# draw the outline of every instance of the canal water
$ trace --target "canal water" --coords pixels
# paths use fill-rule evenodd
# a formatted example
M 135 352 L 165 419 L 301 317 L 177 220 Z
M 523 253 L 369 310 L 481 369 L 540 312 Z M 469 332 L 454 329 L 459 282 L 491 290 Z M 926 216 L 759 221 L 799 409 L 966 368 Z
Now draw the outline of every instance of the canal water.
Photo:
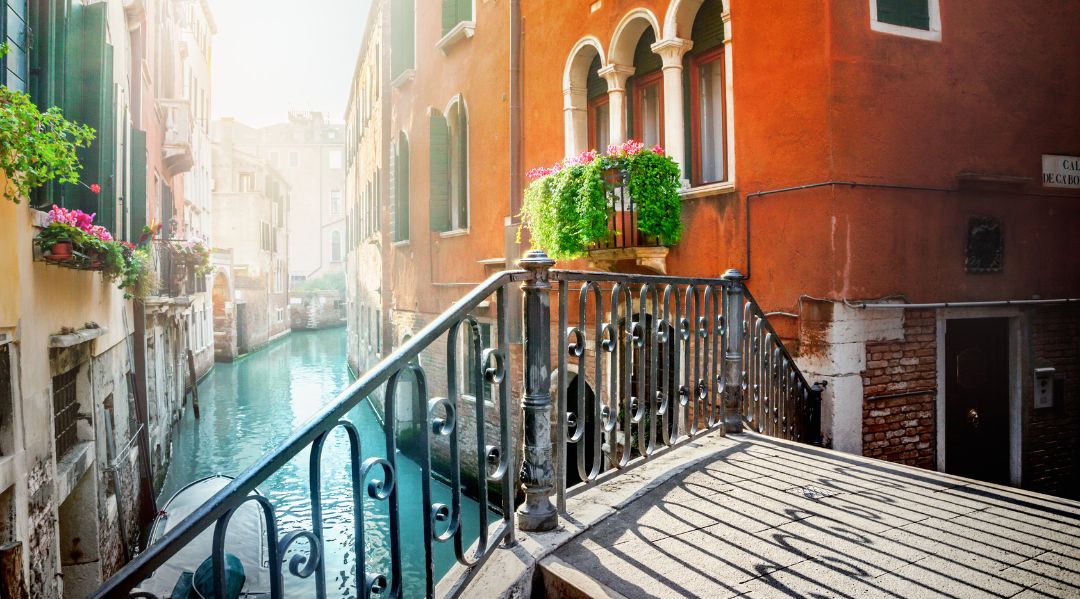
M 214 474 L 237 475 L 311 417 L 351 382 L 345 360 L 346 344 L 344 328 L 295 333 L 232 364 L 217 364 L 199 386 L 201 420 L 195 420 L 189 405 L 175 435 L 172 461 L 158 501 L 162 504 L 189 482 Z M 349 472 L 348 439 L 342 430 L 335 431 L 325 445 L 322 461 L 324 526 L 327 551 L 327 591 L 329 596 L 357 597 L 354 574 L 352 499 Z M 420 466 L 400 453 L 397 457 L 403 548 L 403 577 L 406 597 L 423 596 L 425 564 Z M 304 451 L 258 488 L 274 503 L 279 515 L 280 535 L 298 529 L 311 530 L 308 453 Z M 365 534 L 370 572 L 389 573 L 388 511 L 386 503 L 365 498 Z M 382 427 L 374 409 L 364 400 L 346 416 L 360 430 L 363 458 L 385 455 Z M 300 581 L 285 571 L 286 594 L 290 597 L 314 597 L 314 577 Z M 463 498 L 463 527 L 470 545 L 478 536 L 477 505 Z M 436 576 L 442 576 L 454 562 L 453 542 L 435 546 Z M 450 489 L 437 481 L 433 487 L 434 501 L 450 505 Z

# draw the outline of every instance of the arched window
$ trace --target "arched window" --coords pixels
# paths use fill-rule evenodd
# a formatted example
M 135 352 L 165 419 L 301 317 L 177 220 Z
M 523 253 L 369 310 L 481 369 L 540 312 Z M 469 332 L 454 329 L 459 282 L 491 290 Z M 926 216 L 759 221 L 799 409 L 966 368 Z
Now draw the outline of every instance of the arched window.
M 597 74 L 602 65 L 599 54 L 597 54 L 589 66 L 586 89 L 588 104 L 588 147 L 602 152 L 611 143 L 610 132 L 610 117 L 607 82 Z
M 691 180 L 694 186 L 728 180 L 726 165 L 726 84 L 723 9 L 721 0 L 705 0 L 698 10 L 691 33 L 692 49 L 685 57 L 686 67 L 685 72 L 689 82 L 689 93 L 687 99 L 691 119 L 690 128 L 690 148 Z
M 331 262 L 340 262 L 342 259 L 342 251 L 341 236 L 340 232 L 336 230 L 332 232 L 331 241 Z
M 648 146 L 662 144 L 664 137 L 664 119 L 662 58 L 651 50 L 651 46 L 657 41 L 655 32 L 651 26 L 643 31 L 635 47 L 633 63 L 634 75 L 628 80 L 628 90 L 630 94 L 628 137 L 644 142 Z

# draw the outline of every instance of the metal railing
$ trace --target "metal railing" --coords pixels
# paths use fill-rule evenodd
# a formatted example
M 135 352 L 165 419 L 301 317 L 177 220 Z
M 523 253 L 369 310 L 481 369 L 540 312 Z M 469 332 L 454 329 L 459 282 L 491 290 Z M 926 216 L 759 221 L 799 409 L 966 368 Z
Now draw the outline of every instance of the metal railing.
M 266 522 L 272 597 L 283 597 L 285 551 L 301 540 L 311 545 L 307 555 L 288 558 L 288 575 L 300 578 L 314 577 L 318 597 L 326 597 L 320 453 L 327 435 L 341 427 L 349 436 L 351 459 L 348 466 L 354 495 L 353 578 L 362 586 L 356 596 L 402 596 L 401 505 L 409 502 L 429 516 L 424 520 L 425 596 L 434 596 L 437 580 L 433 556 L 436 543 L 453 543 L 457 560 L 467 572 L 439 589 L 452 596 L 458 594 L 500 543 L 512 544 L 515 524 L 525 532 L 554 530 L 568 497 L 710 431 L 739 431 L 745 419 L 755 430 L 799 440 L 805 428 L 799 411 L 810 388 L 734 270 L 721 279 L 688 278 L 553 270 L 554 262 L 536 250 L 519 262 L 522 269 L 493 275 L 349 387 L 317 415 L 104 584 L 94 597 L 122 597 L 203 531 L 214 528 L 213 563 L 217 589 L 224 589 L 226 531 L 231 514 L 248 501 L 259 502 Z M 267 498 L 248 494 L 294 458 L 310 448 L 310 528 L 279 535 L 275 508 Z M 403 409 L 397 386 L 412 384 L 425 418 L 419 439 L 422 492 L 402 496 L 397 485 L 398 412 Z M 384 397 L 383 440 L 385 456 L 364 456 L 358 430 L 343 417 L 365 398 Z M 385 502 L 390 510 L 386 527 L 389 549 L 373 553 L 364 536 L 364 507 L 371 502 Z M 462 527 L 463 476 L 474 476 L 480 539 L 467 551 Z M 449 450 L 450 506 L 432 501 L 433 448 L 440 442 Z M 520 282 L 523 295 L 522 351 L 511 351 L 507 317 L 510 286 Z M 521 430 L 512 428 L 511 373 L 521 373 Z M 429 374 L 418 359 L 432 351 L 445 356 L 445 366 Z M 479 318 L 493 326 L 493 347 L 484 347 Z M 488 432 L 485 417 L 493 406 L 484 396 L 491 390 L 498 428 Z M 488 525 L 489 507 L 498 510 L 499 520 Z M 515 514 L 517 492 L 524 491 L 525 501 Z M 473 405 L 463 392 L 466 388 L 477 393 Z M 434 396 L 445 375 L 445 395 Z M 489 497 L 488 484 L 497 486 L 497 498 Z M 464 431 L 470 424 L 475 429 L 466 440 Z
M 618 170 L 605 171 L 605 191 L 608 207 L 608 234 L 607 238 L 595 244 L 591 249 L 596 250 L 621 249 L 639 247 L 659 247 L 661 243 L 658 237 L 643 233 L 638 230 L 638 213 L 634 198 L 629 192 L 626 173 Z
M 188 264 L 181 260 L 173 249 L 173 244 L 182 240 L 174 240 L 160 239 L 153 242 L 154 247 L 153 258 L 161 283 L 158 293 L 163 296 L 173 298 L 181 298 L 191 296 L 198 291 L 194 266 Z

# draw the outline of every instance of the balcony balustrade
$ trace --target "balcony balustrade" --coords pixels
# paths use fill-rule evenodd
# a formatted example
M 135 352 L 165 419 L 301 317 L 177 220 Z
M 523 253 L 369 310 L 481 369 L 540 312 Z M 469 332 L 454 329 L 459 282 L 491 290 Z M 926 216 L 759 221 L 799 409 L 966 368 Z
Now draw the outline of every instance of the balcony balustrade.
M 169 100 L 159 100 L 159 105 L 165 117 L 165 134 L 162 148 L 163 154 L 163 166 L 170 177 L 190 171 L 194 165 L 194 156 L 192 143 L 194 122 L 191 103 L 188 99 L 171 99 Z

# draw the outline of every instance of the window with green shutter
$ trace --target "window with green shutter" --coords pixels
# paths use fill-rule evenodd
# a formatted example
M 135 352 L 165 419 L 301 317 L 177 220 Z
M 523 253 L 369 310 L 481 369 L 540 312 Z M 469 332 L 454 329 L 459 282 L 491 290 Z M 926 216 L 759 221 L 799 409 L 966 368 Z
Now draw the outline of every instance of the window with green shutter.
M 410 237 L 409 195 L 409 168 L 410 152 L 408 140 L 404 134 L 400 134 L 394 150 L 391 154 L 391 179 L 390 184 L 393 196 L 391 229 L 393 233 L 393 240 L 397 242 L 408 241 Z
M 395 79 L 405 72 L 415 67 L 415 0 L 393 0 L 391 10 L 391 79 Z
M 433 111 L 429 119 L 430 150 L 429 195 L 430 230 L 440 232 L 450 231 L 451 222 L 450 199 L 451 184 L 450 179 L 450 141 L 449 128 L 446 120 L 440 113 Z
M 147 139 L 146 132 L 136 129 L 132 129 L 131 142 L 131 196 L 130 200 L 131 212 L 131 230 L 136 238 L 140 234 L 144 226 L 148 224 L 146 211 L 147 207 L 147 199 L 146 195 L 149 177 L 147 166 Z
M 473 0 L 442 0 L 442 32 L 444 36 L 451 31 L 454 27 L 463 22 L 469 22 L 473 21 Z
M 7 54 L 3 58 L 3 67 L 0 71 L 0 83 L 12 90 L 26 92 L 28 88 L 29 71 L 28 62 L 29 44 L 28 9 L 27 0 L 0 0 L 0 43 L 6 43 L 8 48 Z
M 115 231 L 116 203 L 114 191 L 116 118 L 114 104 L 113 61 L 113 47 L 106 42 L 107 2 L 88 5 L 74 4 L 67 24 L 65 48 L 64 113 L 68 118 L 92 127 L 98 136 L 87 148 L 79 149 L 78 156 L 84 168 L 80 177 L 87 185 L 96 184 L 100 186 L 100 194 L 95 194 L 86 187 L 79 185 L 63 185 L 63 202 L 66 207 L 77 208 L 98 215 L 97 222 Z
M 929 31 L 931 27 L 930 22 L 930 0 L 875 0 L 877 7 L 877 22 L 925 30 Z

